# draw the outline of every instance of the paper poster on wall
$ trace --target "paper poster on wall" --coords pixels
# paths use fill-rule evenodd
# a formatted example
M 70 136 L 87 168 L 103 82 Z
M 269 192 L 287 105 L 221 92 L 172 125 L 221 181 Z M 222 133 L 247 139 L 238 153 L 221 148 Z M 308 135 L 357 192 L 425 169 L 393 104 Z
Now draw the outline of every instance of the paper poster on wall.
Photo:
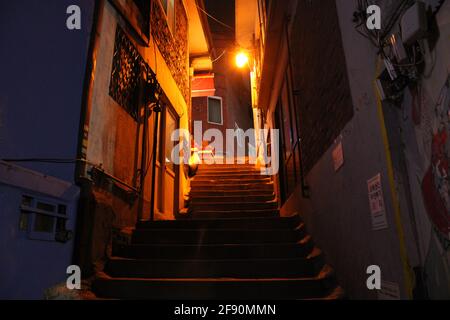
M 368 193 L 370 209 L 372 222 L 372 226 L 373 230 L 380 230 L 388 228 L 388 225 L 386 215 L 384 199 L 381 180 L 381 173 L 367 181 L 368 187 Z
M 336 173 L 344 164 L 344 158 L 342 141 L 337 144 L 332 153 L 333 162 L 334 164 L 334 169 Z

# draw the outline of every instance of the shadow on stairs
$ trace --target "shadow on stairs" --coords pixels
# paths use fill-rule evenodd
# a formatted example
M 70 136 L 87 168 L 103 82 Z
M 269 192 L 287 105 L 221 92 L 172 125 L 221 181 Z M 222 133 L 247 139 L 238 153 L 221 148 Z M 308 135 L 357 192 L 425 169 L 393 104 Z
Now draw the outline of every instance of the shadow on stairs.
M 192 182 L 191 199 L 191 214 L 183 219 L 172 221 L 142 222 L 137 225 L 128 244 L 113 244 L 113 255 L 93 283 L 93 290 L 97 297 L 119 299 L 192 300 L 213 300 L 260 299 L 278 300 L 309 299 L 343 299 L 344 292 L 337 284 L 333 269 L 325 263 L 323 253 L 314 244 L 299 216 L 280 218 L 272 179 L 262 175 L 250 165 L 202 167 Z

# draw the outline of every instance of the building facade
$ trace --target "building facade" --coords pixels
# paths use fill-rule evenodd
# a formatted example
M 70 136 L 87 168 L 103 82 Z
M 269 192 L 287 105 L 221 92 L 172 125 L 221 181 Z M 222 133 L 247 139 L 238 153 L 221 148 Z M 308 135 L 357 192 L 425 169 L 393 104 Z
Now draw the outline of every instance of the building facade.
M 443 160 L 442 141 L 430 126 L 435 103 L 443 99 L 448 76 L 448 29 L 449 2 L 425 1 L 435 28 L 429 31 L 440 36 L 435 39 L 420 40 L 416 46 L 423 47 L 423 62 L 415 60 L 414 64 L 425 68 L 418 81 L 421 94 L 417 95 L 413 84 L 406 92 L 400 106 L 381 100 L 374 84 L 379 74 L 381 63 L 377 54 L 380 49 L 358 33 L 360 27 L 366 25 L 354 23 L 354 13 L 362 12 L 354 2 L 326 0 L 322 1 L 237 1 L 236 18 L 237 40 L 240 46 L 252 54 L 252 78 L 254 113 L 262 116 L 255 121 L 255 127 L 280 129 L 280 171 L 278 177 L 278 192 L 280 206 L 284 215 L 300 212 L 314 237 L 327 254 L 328 261 L 335 268 L 341 284 L 350 296 L 369 299 L 387 296 L 382 294 L 389 291 L 393 298 L 450 298 L 450 256 L 448 242 L 448 207 L 442 206 L 448 194 L 435 190 L 437 176 L 431 178 L 439 159 Z M 375 1 L 381 9 L 384 28 L 382 32 L 398 33 L 400 1 Z M 366 287 L 367 268 L 373 265 L 379 266 L 382 271 L 382 292 L 372 291 Z
M 41 7 L 39 1 L 17 1 L 4 5 L 9 18 L 2 21 L 1 41 L 10 44 L 2 49 L 3 61 L 12 61 L 5 68 L 7 77 L 3 77 L 0 97 L 2 120 L 0 153 L 2 173 L 1 178 L 2 194 L 13 199 L 7 204 L 15 207 L 3 211 L 6 223 L 2 223 L 13 246 L 23 246 L 23 251 L 5 248 L 1 251 L 3 276 L 14 274 L 30 266 L 26 261 L 41 261 L 35 265 L 41 275 L 37 282 L 34 271 L 30 276 L 35 280 L 29 289 L 15 288 L 7 281 L 0 281 L 1 295 L 6 297 L 29 298 L 42 298 L 44 289 L 66 280 L 66 267 L 72 264 L 78 264 L 86 278 L 103 268 L 103 263 L 110 253 L 112 239 L 126 237 L 128 228 L 134 227 L 139 220 L 172 220 L 184 206 L 188 185 L 185 165 L 174 163 L 171 154 L 175 145 L 182 141 L 171 138 L 175 129 L 188 129 L 191 110 L 191 78 L 195 71 L 194 56 L 199 55 L 208 60 L 210 50 L 207 40 L 207 29 L 198 12 L 203 5 L 202 1 L 184 0 L 110 0 L 104 1 L 60 1 Z M 65 23 L 71 16 L 70 6 L 77 6 L 81 15 L 81 29 L 69 30 Z M 26 51 L 19 38 L 26 31 L 31 38 Z M 36 29 L 26 30 L 32 22 L 36 25 Z M 34 238 L 39 237 L 47 237 L 47 243 Z M 63 241 L 54 240 L 65 235 Z M 18 275 L 10 280 L 16 283 Z

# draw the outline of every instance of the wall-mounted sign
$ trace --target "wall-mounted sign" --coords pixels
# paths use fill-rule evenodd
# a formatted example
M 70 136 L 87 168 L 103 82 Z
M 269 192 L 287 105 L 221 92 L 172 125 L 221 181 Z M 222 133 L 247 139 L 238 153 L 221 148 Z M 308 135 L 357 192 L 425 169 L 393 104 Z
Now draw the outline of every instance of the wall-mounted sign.
M 378 175 L 367 181 L 368 189 L 368 193 L 369 201 L 372 223 L 373 230 L 380 230 L 388 228 L 388 225 L 386 215 L 384 199 L 381 180 L 381 174 Z
M 334 165 L 334 168 L 336 172 L 344 165 L 344 157 L 342 141 L 340 142 L 339 142 L 332 152 L 332 156 Z

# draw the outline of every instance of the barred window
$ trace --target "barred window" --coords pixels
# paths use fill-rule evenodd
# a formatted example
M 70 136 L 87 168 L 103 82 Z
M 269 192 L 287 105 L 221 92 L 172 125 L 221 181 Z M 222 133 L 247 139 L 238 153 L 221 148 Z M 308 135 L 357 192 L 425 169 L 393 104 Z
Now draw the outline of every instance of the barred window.
M 143 59 L 132 42 L 128 38 L 122 29 L 118 25 L 116 32 L 112 71 L 111 76 L 109 92 L 110 96 L 130 114 L 133 118 L 137 119 L 139 114 L 139 78 L 143 61 Z

